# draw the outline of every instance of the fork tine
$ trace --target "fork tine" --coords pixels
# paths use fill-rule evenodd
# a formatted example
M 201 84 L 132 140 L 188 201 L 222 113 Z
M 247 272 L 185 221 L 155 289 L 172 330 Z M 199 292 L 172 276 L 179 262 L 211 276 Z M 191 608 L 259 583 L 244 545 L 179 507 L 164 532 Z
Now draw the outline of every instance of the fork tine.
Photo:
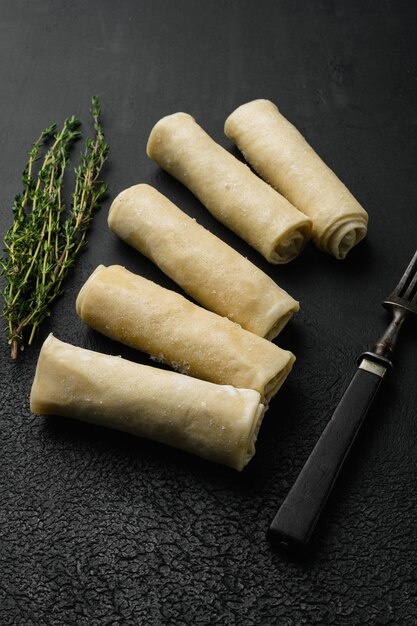
M 403 297 L 408 300 L 414 300 L 415 296 L 416 296 L 417 278 L 417 271 L 413 276 L 405 292 L 404 291 Z
M 414 287 L 416 282 L 417 268 L 417 250 L 404 273 L 394 291 L 396 293 L 402 297 L 408 298 Z M 405 293 L 400 293 L 405 289 L 406 289 Z M 412 277 L 410 282 L 410 276 Z M 410 290 L 411 284 L 412 286 Z

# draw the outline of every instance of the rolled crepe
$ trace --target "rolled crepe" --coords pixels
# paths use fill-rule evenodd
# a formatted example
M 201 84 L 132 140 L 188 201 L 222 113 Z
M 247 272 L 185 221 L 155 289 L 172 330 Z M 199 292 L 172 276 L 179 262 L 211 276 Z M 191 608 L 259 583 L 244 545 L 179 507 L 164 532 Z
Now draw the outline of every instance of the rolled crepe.
M 310 219 L 300 212 L 278 193 L 260 179 L 244 164 L 211 139 L 189 114 L 177 113 L 163 118 L 152 129 L 147 146 L 147 154 L 162 167 L 190 189 L 217 219 L 237 234 L 257 250 L 271 263 L 285 263 L 299 255 L 311 233 Z
M 244 328 L 268 339 L 275 338 L 299 307 L 298 302 L 277 286 L 273 280 L 231 247 L 197 223 L 156 190 L 148 185 L 139 184 L 122 191 L 111 205 L 108 221 L 113 232 L 153 261 L 194 299 L 207 308 L 238 323 Z
M 283 117 L 275 105 L 267 100 L 256 100 L 238 107 L 225 121 L 225 133 L 239 148 L 246 159 L 261 176 L 300 210 L 311 218 L 313 223 L 312 239 L 319 248 L 333 255 L 338 259 L 343 259 L 353 247 L 365 237 L 367 230 L 368 216 L 366 212 L 330 168 L 326 165 L 294 126 Z
M 246 331 L 236 324 L 189 301 L 178 293 L 164 288 L 119 266 L 105 267 L 101 265 L 93 273 L 81 289 L 76 302 L 77 313 L 84 322 L 101 333 L 147 353 L 183 372 L 211 382 L 256 390 L 266 402 L 276 393 L 290 372 L 295 359 L 293 354 L 252 333 Z
M 174 446 L 215 462 L 221 463 L 241 471 L 255 453 L 255 442 L 265 408 L 260 402 L 260 395 L 256 391 L 215 384 L 195 379 L 184 375 L 130 362 L 119 357 L 110 356 L 87 350 L 62 342 L 50 335 L 42 346 L 31 391 L 30 400 L 31 411 L 36 414 L 53 414 L 76 418 L 90 423 L 112 428 Z

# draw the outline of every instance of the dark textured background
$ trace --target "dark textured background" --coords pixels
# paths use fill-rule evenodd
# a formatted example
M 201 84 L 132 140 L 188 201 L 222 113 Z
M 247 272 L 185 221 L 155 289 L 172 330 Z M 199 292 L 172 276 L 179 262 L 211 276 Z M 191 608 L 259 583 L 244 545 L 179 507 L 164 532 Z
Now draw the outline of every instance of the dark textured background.
M 202 2 L 198 0 L 0 1 L 0 177 L 1 235 L 11 223 L 11 202 L 19 187 L 27 149 L 43 127 L 74 113 L 83 118 L 87 135 L 90 96 L 96 93 L 102 98 L 103 124 L 112 152 L 105 174 L 111 194 L 95 218 L 88 245 L 37 344 L 14 364 L 9 361 L 6 339 L 1 339 L 0 491 L 0 622 L 2 626 L 165 624 L 278 625 L 417 625 L 416 589 L 417 347 L 415 324 L 404 328 L 394 373 L 381 392 L 319 524 L 309 556 L 300 563 L 272 551 L 264 534 L 354 371 L 356 357 L 376 338 L 388 320 L 379 302 L 396 282 L 417 244 L 417 103 L 416 2 L 411 1 L 276 0 Z M 152 184 L 266 271 L 301 301 L 302 309 L 278 341 L 299 356 L 293 375 L 272 403 L 260 434 L 256 456 L 242 475 L 150 442 L 63 419 L 31 416 L 28 396 L 41 341 L 51 329 L 62 340 L 138 360 L 142 357 L 86 329 L 76 317 L 73 304 L 79 289 L 97 263 L 122 263 L 130 269 L 175 288 L 152 264 L 117 240 L 105 226 L 110 200 L 124 187 L 143 181 Z M 370 217 L 369 237 L 341 263 L 309 246 L 289 267 L 272 266 L 214 220 L 189 193 L 147 158 L 144 149 L 151 126 L 162 116 L 180 110 L 191 113 L 218 142 L 232 150 L 222 131 L 224 118 L 239 104 L 258 97 L 270 98 L 293 121 L 368 210 Z

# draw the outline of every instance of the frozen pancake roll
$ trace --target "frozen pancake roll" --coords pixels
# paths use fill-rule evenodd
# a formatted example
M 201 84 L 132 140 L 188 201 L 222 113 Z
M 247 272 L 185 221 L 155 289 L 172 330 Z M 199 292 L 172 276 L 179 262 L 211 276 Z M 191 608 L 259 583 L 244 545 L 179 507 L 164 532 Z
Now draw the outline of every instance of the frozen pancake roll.
M 150 157 L 192 191 L 209 211 L 221 222 L 237 234 L 265 257 L 270 263 L 286 263 L 299 255 L 311 233 L 311 223 L 309 218 L 299 211 L 286 199 L 259 178 L 246 166 L 213 140 L 196 122 L 193 117 L 185 113 L 178 113 L 162 118 L 152 129 L 147 145 L 147 152 Z
M 191 218 L 155 189 L 145 184 L 139 184 L 122 191 L 111 204 L 108 221 L 110 229 L 122 239 L 153 261 L 166 274 L 179 285 L 194 299 L 208 309 L 218 314 L 229 318 L 251 332 L 269 339 L 275 338 L 299 307 L 298 302 L 276 285 L 274 281 L 251 262 Z
M 50 335 L 42 346 L 30 395 L 30 404 L 32 413 L 60 415 L 119 430 L 174 446 L 202 457 L 231 467 L 239 471 L 246 465 L 255 453 L 255 442 L 265 408 L 260 401 L 260 395 L 256 391 L 214 384 L 177 373 L 134 363 L 121 358 L 102 354 L 70 345 L 59 340 Z
M 293 354 L 258 336 L 243 329 L 238 325 L 191 302 L 176 292 L 164 288 L 117 265 L 108 267 L 101 265 L 93 273 L 81 289 L 76 302 L 77 313 L 84 322 L 96 330 L 114 339 L 150 354 L 180 371 L 211 382 L 256 390 L 260 393 L 263 401 L 268 402 L 281 386 L 291 370 L 295 359 Z
M 239 148 L 246 159 L 259 174 L 266 181 L 282 194 L 296 207 L 311 218 L 313 226 L 312 235 L 313 240 L 318 247 L 340 259 L 344 259 L 350 250 L 365 237 L 367 231 L 368 215 L 349 191 L 333 172 L 321 159 L 296 128 L 283 116 L 272 102 L 260 99 L 245 104 L 236 109 L 225 121 L 225 133 Z

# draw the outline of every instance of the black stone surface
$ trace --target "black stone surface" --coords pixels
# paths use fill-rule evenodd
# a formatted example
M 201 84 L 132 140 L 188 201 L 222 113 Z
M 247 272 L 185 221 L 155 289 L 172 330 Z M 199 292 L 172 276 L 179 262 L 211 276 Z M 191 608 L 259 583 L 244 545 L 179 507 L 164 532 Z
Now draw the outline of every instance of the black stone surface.
M 411 1 L 276 0 L 203 2 L 199 0 L 90 1 L 2 0 L 0 7 L 0 207 L 1 237 L 11 222 L 11 202 L 18 190 L 26 151 L 41 129 L 74 113 L 83 118 L 87 135 L 90 96 L 101 95 L 103 123 L 112 152 L 105 174 L 111 194 L 95 218 L 88 244 L 36 345 L 11 364 L 4 336 L 0 344 L 0 622 L 2 626 L 123 625 L 358 625 L 414 626 L 417 622 L 416 586 L 417 456 L 417 334 L 412 321 L 403 329 L 392 375 L 383 386 L 320 521 L 309 554 L 300 561 L 273 551 L 264 534 L 353 374 L 356 357 L 375 340 L 388 320 L 380 302 L 398 280 L 417 244 L 417 102 L 416 3 Z M 177 288 L 148 261 L 117 240 L 107 229 L 106 221 L 110 200 L 122 189 L 140 181 L 149 182 L 258 265 L 301 301 L 302 310 L 279 338 L 279 344 L 294 351 L 298 358 L 292 377 L 271 404 L 258 441 L 256 457 L 241 475 L 160 445 L 64 419 L 31 416 L 28 398 L 40 343 L 50 330 L 64 341 L 148 363 L 147 358 L 87 330 L 77 318 L 73 305 L 78 290 L 98 263 L 119 263 L 166 286 Z M 191 113 L 216 140 L 233 151 L 222 130 L 225 117 L 239 104 L 258 97 L 271 98 L 300 130 L 370 212 L 369 236 L 341 263 L 309 246 L 298 260 L 285 267 L 270 266 L 256 252 L 214 220 L 196 199 L 146 157 L 145 144 L 152 125 L 163 115 L 182 110 Z

